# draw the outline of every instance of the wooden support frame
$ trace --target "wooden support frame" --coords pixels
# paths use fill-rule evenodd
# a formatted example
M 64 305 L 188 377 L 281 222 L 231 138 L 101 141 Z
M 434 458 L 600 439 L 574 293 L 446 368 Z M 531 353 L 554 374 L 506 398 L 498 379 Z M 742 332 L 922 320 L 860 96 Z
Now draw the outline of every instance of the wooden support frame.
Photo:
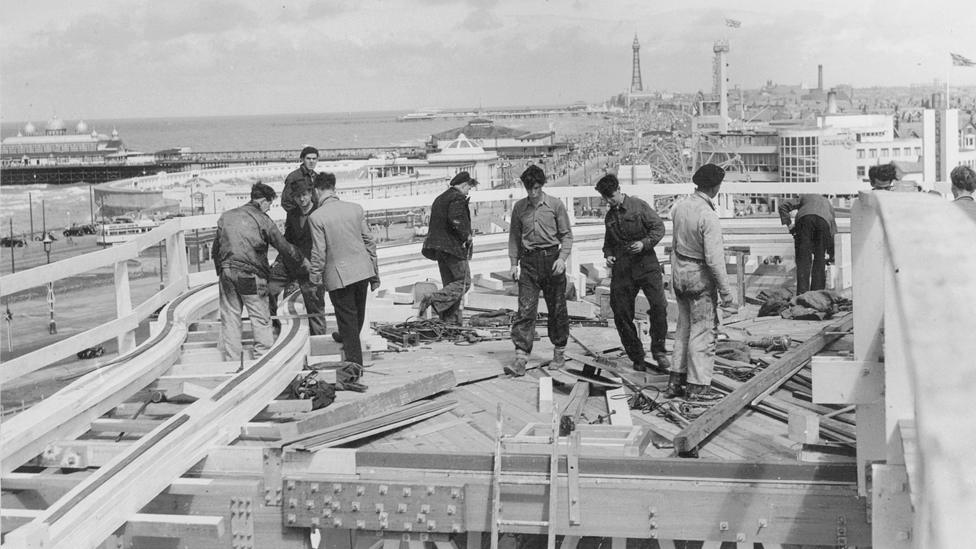
M 124 537 L 143 537 L 220 540 L 225 534 L 225 520 L 223 516 L 216 516 L 137 513 L 126 520 L 124 527 Z M 2 532 L 6 533 L 31 522 L 43 514 L 41 510 L 3 509 L 0 514 Z
M 712 407 L 683 429 L 674 439 L 675 449 L 679 454 L 693 451 L 703 441 L 771 385 L 778 382 L 782 377 L 793 370 L 797 364 L 806 361 L 823 348 L 841 337 L 850 330 L 854 320 L 849 314 L 842 319 L 830 325 L 785 354 Z
M 282 391 L 301 368 L 308 350 L 307 327 L 302 323 L 284 321 L 281 335 L 271 349 L 249 369 L 242 372 L 213 391 L 209 398 L 199 400 L 181 414 L 170 419 L 82 482 L 28 524 L 10 533 L 6 540 L 13 547 L 65 548 L 97 545 L 162 490 L 206 455 L 210 448 L 231 442 L 238 434 L 241 426 L 257 413 L 266 402 Z M 287 306 L 292 312 L 296 309 L 292 298 Z
M 218 290 L 210 285 L 168 304 L 165 314 L 170 328 L 150 339 L 129 355 L 122 356 L 112 365 L 90 373 L 28 410 L 6 421 L 0 435 L 0 472 L 7 474 L 38 454 L 55 441 L 74 438 L 84 433 L 92 421 L 140 390 L 173 364 L 178 357 L 180 344 L 186 332 L 187 321 L 210 311 Z

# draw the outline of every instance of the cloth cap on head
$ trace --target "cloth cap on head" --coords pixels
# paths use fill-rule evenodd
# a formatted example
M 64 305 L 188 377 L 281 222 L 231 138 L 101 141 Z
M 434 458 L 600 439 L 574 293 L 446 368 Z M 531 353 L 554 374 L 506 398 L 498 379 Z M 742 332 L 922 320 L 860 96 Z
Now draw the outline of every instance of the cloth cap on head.
M 452 186 L 459 185 L 464 183 L 468 183 L 471 185 L 478 185 L 478 181 L 470 176 L 470 174 L 466 171 L 461 171 L 453 177 L 449 184 Z
M 533 186 L 537 184 L 542 185 L 546 184 L 546 175 L 542 169 L 535 165 L 531 165 L 521 174 L 520 179 L 525 186 Z
M 302 149 L 300 155 L 300 159 L 304 160 L 305 157 L 310 154 L 314 154 L 316 157 L 319 156 L 319 152 L 317 148 L 311 146 L 307 146 Z
M 692 179 L 696 186 L 703 188 L 709 188 L 717 186 L 723 182 L 725 174 L 725 170 L 714 164 L 705 164 L 698 169 L 694 174 Z
M 292 183 L 292 194 L 296 196 L 300 195 L 304 193 L 311 193 L 313 189 L 312 184 L 307 181 L 303 180 L 299 180 Z

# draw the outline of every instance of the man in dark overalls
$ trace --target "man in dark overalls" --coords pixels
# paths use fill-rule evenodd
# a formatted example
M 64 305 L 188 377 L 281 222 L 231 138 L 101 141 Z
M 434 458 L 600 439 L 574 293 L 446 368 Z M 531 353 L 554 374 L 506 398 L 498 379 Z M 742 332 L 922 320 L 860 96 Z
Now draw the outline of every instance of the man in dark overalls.
M 664 223 L 650 205 L 639 198 L 622 194 L 616 175 L 608 174 L 598 181 L 596 189 L 610 206 L 605 218 L 606 227 L 603 251 L 608 266 L 611 270 L 610 302 L 616 328 L 625 351 L 637 371 L 646 371 L 645 350 L 634 323 L 635 313 L 635 299 L 642 290 L 649 303 L 648 315 L 650 324 L 651 352 L 659 370 L 665 371 L 670 367 L 665 346 L 668 326 L 667 321 L 667 305 L 663 285 L 663 273 L 654 249 L 666 233 Z

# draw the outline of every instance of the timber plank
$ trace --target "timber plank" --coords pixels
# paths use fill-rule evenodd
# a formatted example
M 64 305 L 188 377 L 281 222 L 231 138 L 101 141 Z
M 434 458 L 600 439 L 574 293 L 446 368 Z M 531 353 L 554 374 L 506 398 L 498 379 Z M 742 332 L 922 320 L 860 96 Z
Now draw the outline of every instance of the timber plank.
M 779 380 L 800 362 L 807 360 L 827 344 L 840 338 L 839 332 L 847 332 L 853 324 L 853 317 L 849 314 L 842 319 L 824 328 L 816 335 L 806 340 L 799 346 L 787 352 L 783 356 L 746 382 L 736 391 L 725 397 L 685 428 L 674 440 L 676 449 L 679 453 L 692 451 L 711 434 L 736 415 L 739 411 L 756 397 Z
M 329 407 L 306 414 L 301 420 L 282 428 L 283 436 L 305 433 L 357 419 L 370 414 L 390 409 L 431 396 L 437 393 L 451 389 L 457 384 L 452 371 L 439 371 L 414 380 L 401 386 L 374 393 L 372 386 L 368 393 L 363 393 L 360 398 L 343 403 L 338 400 Z

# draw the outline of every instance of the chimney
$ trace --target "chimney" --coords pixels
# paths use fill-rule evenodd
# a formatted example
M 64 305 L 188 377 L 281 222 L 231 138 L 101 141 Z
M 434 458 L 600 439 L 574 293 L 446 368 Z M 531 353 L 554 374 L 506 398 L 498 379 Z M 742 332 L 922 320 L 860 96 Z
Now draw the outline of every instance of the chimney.
M 836 96 L 836 89 L 831 89 L 827 95 L 827 114 L 837 114 L 838 110 Z
M 822 91 L 823 89 L 823 66 L 822 64 L 818 64 L 818 90 Z

